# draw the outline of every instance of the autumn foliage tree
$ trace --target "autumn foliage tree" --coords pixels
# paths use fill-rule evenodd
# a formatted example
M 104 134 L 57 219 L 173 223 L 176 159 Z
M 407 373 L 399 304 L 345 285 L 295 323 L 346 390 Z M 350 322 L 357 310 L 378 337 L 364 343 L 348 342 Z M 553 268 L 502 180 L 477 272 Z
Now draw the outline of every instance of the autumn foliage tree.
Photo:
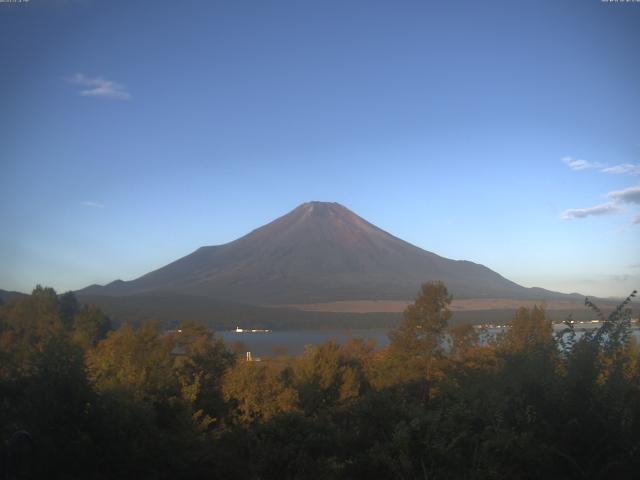
M 170 330 L 154 321 L 111 330 L 109 319 L 96 307 L 81 305 L 72 294 L 57 295 L 52 289 L 37 287 L 31 296 L 0 305 L 0 459 L 6 458 L 8 440 L 15 431 L 26 430 L 33 435 L 37 459 L 31 462 L 36 478 L 223 478 L 227 479 L 498 478 L 634 478 L 640 459 L 640 351 L 632 333 L 632 295 L 607 316 L 587 300 L 601 324 L 592 330 L 579 332 L 569 320 L 560 332 L 542 306 L 524 307 L 515 311 L 510 327 L 501 335 L 489 336 L 470 325 L 449 325 L 451 297 L 442 282 L 427 282 L 405 312 L 402 324 L 390 333 L 390 345 L 382 349 L 360 339 L 314 345 L 295 358 L 282 355 L 248 363 L 206 327 L 188 322 Z
M 442 353 L 443 345 L 442 340 L 452 314 L 449 308 L 452 298 L 444 284 L 440 282 L 427 282 L 422 285 L 420 292 L 414 303 L 408 306 L 403 313 L 404 320 L 398 328 L 390 332 L 390 349 L 397 353 L 408 356 L 426 357 Z
M 378 386 L 389 386 L 395 383 L 414 384 L 422 391 L 422 395 L 425 401 L 429 399 L 433 379 L 439 375 L 439 361 L 444 353 L 448 323 L 452 315 L 449 308 L 452 298 L 444 284 L 438 281 L 424 283 L 415 301 L 406 308 L 403 314 L 403 320 L 398 328 L 389 332 L 390 342 L 385 360 L 381 365 L 383 373 L 379 375 L 375 382 Z

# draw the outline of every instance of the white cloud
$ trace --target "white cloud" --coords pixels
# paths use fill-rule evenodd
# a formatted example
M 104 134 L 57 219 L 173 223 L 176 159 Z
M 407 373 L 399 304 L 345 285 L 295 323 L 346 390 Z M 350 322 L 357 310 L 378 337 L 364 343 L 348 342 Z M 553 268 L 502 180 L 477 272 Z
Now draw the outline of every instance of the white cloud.
M 89 77 L 81 73 L 77 73 L 70 77 L 66 78 L 67 82 L 87 88 L 83 89 L 78 92 L 81 96 L 110 98 L 124 100 L 130 100 L 132 97 L 123 85 L 116 82 L 99 77 Z
M 616 174 L 622 174 L 629 173 L 635 175 L 640 175 L 640 164 L 623 163 L 625 164 L 616 165 L 612 167 L 605 168 L 601 170 L 603 173 Z
M 591 216 L 599 216 L 619 213 L 625 210 L 618 205 L 622 203 L 640 204 L 640 185 L 621 190 L 609 192 L 607 195 L 611 202 L 604 204 L 586 208 L 569 209 L 563 212 L 561 216 L 565 219 L 585 218 Z M 631 220 L 631 224 L 640 224 L 640 214 L 635 214 Z
M 632 187 L 622 190 L 609 192 L 607 195 L 608 198 L 614 201 L 626 203 L 640 204 L 640 185 Z
M 562 213 L 562 219 L 566 219 L 585 218 L 591 216 L 599 216 L 612 214 L 620 212 L 622 209 L 616 205 L 612 203 L 609 203 L 601 205 L 585 208 L 569 209 Z
M 568 156 L 562 158 L 562 161 L 573 170 L 583 170 L 603 167 L 603 165 L 599 163 L 590 162 L 586 160 L 573 158 L 573 157 Z
M 80 203 L 82 206 L 96 208 L 102 208 L 105 206 L 102 204 L 97 202 L 91 201 L 81 201 Z

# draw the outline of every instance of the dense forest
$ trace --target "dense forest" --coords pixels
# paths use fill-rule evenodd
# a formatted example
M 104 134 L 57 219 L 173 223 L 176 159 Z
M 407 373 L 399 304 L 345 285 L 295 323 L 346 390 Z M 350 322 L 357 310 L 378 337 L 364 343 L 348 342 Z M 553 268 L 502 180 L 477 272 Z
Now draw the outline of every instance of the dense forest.
M 451 297 L 442 282 L 425 283 L 415 302 L 406 309 L 401 325 L 390 332 L 390 345 L 384 349 L 355 338 L 342 345 L 330 342 L 308 348 L 300 357 L 281 356 L 250 362 L 202 325 L 186 322 L 173 332 L 152 321 L 135 328 L 126 324 L 114 330 L 108 317 L 95 306 L 80 305 L 72 293 L 58 295 L 53 289 L 37 287 L 29 297 L 11 300 L 0 307 L 0 468 L 4 478 L 71 478 L 370 479 L 376 478 L 423 479 L 633 478 L 640 465 L 640 350 L 631 333 L 631 296 L 607 316 L 587 300 L 602 326 L 588 333 L 575 332 L 569 320 L 564 331 L 555 334 L 544 307 L 518 308 L 505 335 L 489 337 L 470 325 L 449 325 Z

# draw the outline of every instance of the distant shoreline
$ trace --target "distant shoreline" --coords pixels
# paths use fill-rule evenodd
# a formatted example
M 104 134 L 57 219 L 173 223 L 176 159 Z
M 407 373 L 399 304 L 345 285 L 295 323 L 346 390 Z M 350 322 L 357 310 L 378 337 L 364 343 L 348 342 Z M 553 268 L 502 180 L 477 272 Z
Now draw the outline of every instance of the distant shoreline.
M 319 303 L 272 305 L 276 308 L 284 308 L 305 311 L 339 313 L 401 313 L 414 300 L 348 300 Z M 516 309 L 520 307 L 532 307 L 536 305 L 544 305 L 547 310 L 587 310 L 583 301 L 559 300 L 546 301 L 542 300 L 526 300 L 495 298 L 473 298 L 471 299 L 454 299 L 450 308 L 452 312 L 487 311 L 491 310 Z M 616 302 L 610 302 L 613 306 Z

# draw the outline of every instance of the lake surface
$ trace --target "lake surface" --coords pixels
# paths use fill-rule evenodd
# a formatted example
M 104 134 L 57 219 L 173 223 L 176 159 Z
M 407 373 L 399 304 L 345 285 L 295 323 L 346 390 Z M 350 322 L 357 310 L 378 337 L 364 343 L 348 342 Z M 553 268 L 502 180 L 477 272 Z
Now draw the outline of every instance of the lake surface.
M 276 350 L 280 350 L 288 355 L 298 355 L 303 353 L 306 345 L 317 345 L 333 338 L 338 344 L 342 344 L 350 338 L 373 339 L 376 343 L 376 348 L 382 348 L 388 345 L 389 341 L 387 334 L 389 329 L 346 329 L 344 330 L 299 330 L 273 331 L 266 333 L 238 333 L 231 331 L 215 332 L 220 337 L 230 346 L 235 342 L 242 342 L 246 347 L 246 351 L 250 351 L 255 356 L 273 356 Z
M 295 330 L 273 331 L 266 333 L 238 333 L 234 331 L 219 331 L 215 334 L 222 338 L 229 347 L 233 347 L 234 342 L 241 342 L 245 345 L 242 351 L 250 351 L 254 357 L 266 357 L 273 356 L 278 352 L 293 356 L 303 353 L 306 345 L 319 345 L 332 338 L 339 344 L 343 344 L 350 338 L 358 338 L 375 341 L 375 348 L 384 348 L 389 344 L 388 329 L 344 329 L 342 330 Z M 486 333 L 493 335 L 505 332 L 507 328 L 489 328 Z M 632 331 L 636 339 L 640 343 L 640 332 L 637 328 Z M 581 331 L 584 327 L 576 326 L 578 337 L 582 335 Z M 554 332 L 564 327 L 554 325 Z

